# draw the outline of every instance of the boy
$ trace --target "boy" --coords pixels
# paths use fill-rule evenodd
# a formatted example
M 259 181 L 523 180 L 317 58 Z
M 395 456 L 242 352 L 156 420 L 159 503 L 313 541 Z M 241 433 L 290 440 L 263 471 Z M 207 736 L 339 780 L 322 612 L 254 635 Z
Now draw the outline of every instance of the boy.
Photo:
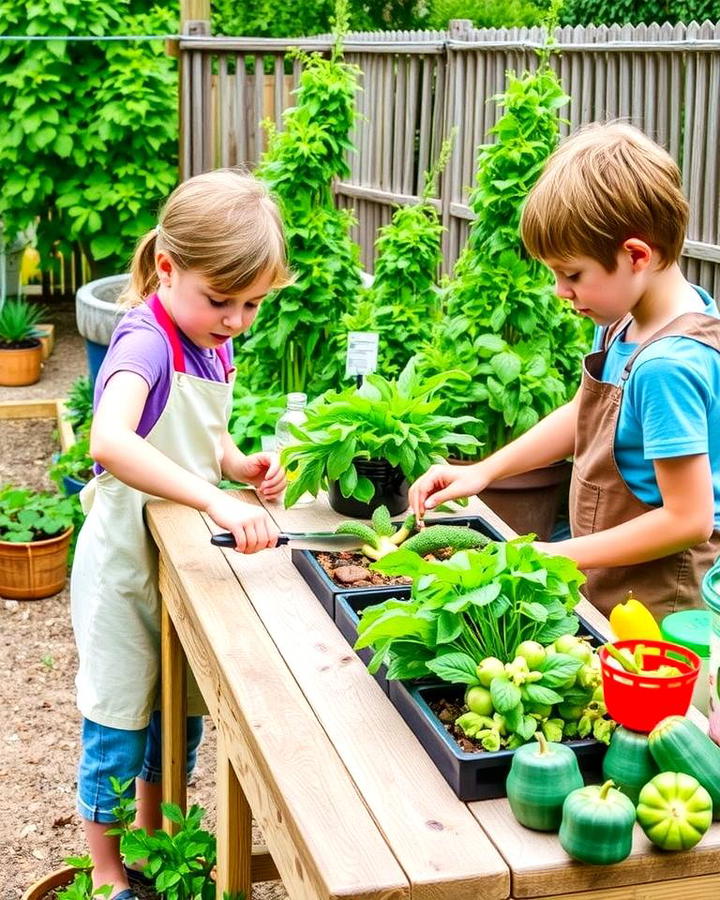
M 585 358 L 581 385 L 574 399 L 493 455 L 470 467 L 433 466 L 411 487 L 410 501 L 417 517 L 443 501 L 480 492 L 489 482 L 574 455 L 570 500 L 571 539 L 538 546 L 544 551 L 572 557 L 588 576 L 586 591 L 590 601 L 605 614 L 631 589 L 659 618 L 677 609 L 701 606 L 700 581 L 720 549 L 720 318 L 716 305 L 705 291 L 688 283 L 678 266 L 689 212 L 677 166 L 666 152 L 637 129 L 623 124 L 588 126 L 558 147 L 527 199 L 521 222 L 522 238 L 530 254 L 544 261 L 555 274 L 557 293 L 599 326 L 595 351 Z

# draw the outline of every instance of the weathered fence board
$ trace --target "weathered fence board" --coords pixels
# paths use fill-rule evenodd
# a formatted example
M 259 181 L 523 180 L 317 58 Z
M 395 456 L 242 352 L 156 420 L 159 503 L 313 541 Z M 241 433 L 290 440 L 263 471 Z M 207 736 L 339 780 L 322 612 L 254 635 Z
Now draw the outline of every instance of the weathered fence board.
M 445 137 L 457 127 L 456 148 L 439 186 L 438 203 L 446 229 L 443 248 L 446 269 L 450 269 L 465 242 L 471 213 L 466 200 L 473 184 L 477 146 L 485 141 L 500 112 L 491 98 L 504 90 L 507 71 L 534 70 L 545 38 L 542 27 L 475 30 L 462 20 L 445 32 L 372 32 L 348 35 L 344 55 L 363 72 L 358 99 L 359 118 L 352 135 L 358 152 L 350 157 L 350 176 L 335 186 L 340 207 L 354 209 L 357 220 L 353 235 L 361 247 L 363 264 L 372 271 L 374 242 L 379 228 L 388 222 L 395 204 L 415 202 L 424 189 L 424 173 L 430 168 Z M 680 165 L 692 212 L 683 262 L 690 277 L 720 297 L 720 158 L 717 152 L 720 130 L 720 24 L 665 25 L 580 26 L 557 29 L 551 61 L 571 99 L 561 128 L 563 135 L 590 121 L 619 119 L 633 123 L 666 147 Z M 255 164 L 267 144 L 259 120 L 270 117 L 279 126 L 283 109 L 290 105 L 300 69 L 299 60 L 287 61 L 291 46 L 328 53 L 333 45 L 330 35 L 293 40 L 196 36 L 181 40 L 184 176 L 218 165 Z

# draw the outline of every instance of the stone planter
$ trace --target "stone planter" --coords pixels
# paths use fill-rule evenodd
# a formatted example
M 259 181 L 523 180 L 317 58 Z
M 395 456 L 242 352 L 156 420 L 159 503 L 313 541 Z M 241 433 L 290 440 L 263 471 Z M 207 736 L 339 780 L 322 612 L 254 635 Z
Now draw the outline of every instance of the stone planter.
M 127 273 L 98 279 L 81 286 L 76 293 L 76 320 L 78 331 L 85 341 L 89 372 L 92 380 L 94 382 L 110 341 L 112 333 L 124 310 L 117 308 L 117 299 L 129 281 Z

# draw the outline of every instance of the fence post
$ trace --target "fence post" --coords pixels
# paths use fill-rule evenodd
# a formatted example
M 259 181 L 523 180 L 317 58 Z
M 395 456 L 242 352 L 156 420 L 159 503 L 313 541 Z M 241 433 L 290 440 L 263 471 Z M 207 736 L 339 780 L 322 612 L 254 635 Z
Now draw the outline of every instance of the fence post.
M 203 53 L 184 49 L 180 54 L 178 67 L 179 87 L 179 177 L 181 181 L 212 167 L 212 110 L 210 58 Z M 211 35 L 211 0 L 180 0 L 180 34 L 191 36 Z

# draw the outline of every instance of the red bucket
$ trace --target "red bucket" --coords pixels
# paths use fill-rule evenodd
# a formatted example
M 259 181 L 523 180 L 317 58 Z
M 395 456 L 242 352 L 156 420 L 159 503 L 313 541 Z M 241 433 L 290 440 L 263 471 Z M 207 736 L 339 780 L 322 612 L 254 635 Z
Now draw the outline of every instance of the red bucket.
M 648 734 L 663 718 L 673 715 L 684 715 L 690 706 L 694 685 L 700 669 L 700 657 L 686 647 L 663 641 L 630 639 L 612 642 L 617 649 L 626 648 L 632 652 L 640 644 L 652 651 L 643 657 L 643 670 L 657 670 L 662 665 L 670 665 L 680 670 L 681 674 L 676 676 L 667 676 L 648 674 L 636 674 L 622 669 L 612 658 L 605 647 L 600 647 L 599 654 L 601 664 L 604 698 L 608 713 L 614 720 L 629 729 Z

